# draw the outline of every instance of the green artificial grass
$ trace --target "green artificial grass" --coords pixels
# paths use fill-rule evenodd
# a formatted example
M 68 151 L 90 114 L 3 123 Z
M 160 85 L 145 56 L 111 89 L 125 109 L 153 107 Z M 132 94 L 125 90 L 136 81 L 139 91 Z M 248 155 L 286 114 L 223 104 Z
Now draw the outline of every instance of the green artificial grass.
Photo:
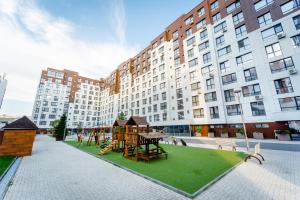
M 210 149 L 190 147 L 178 146 L 162 144 L 161 146 L 168 152 L 168 159 L 166 160 L 164 156 L 159 159 L 148 162 L 140 161 L 138 162 L 133 160 L 125 159 L 122 155 L 122 153 L 117 153 L 111 151 L 104 155 L 103 158 L 152 178 L 167 184 L 191 194 L 195 192 L 208 183 L 237 164 L 246 156 L 244 153 Z M 95 145 L 87 146 L 85 141 L 78 147 L 77 141 L 67 141 L 65 142 L 71 145 L 77 147 L 82 150 L 93 154 L 98 155 L 100 149 L 95 147 Z
M 0 157 L 0 176 L 2 175 L 12 162 L 13 161 L 15 157 L 11 156 L 2 156 L 4 157 Z

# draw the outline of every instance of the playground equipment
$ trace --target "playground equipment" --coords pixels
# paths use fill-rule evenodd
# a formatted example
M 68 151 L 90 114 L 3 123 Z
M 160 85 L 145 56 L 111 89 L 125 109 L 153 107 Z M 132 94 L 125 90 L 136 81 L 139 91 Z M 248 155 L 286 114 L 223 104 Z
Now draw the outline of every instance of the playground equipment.
M 95 143 L 95 145 L 98 146 L 100 145 L 100 141 L 102 141 L 104 144 L 107 140 L 107 132 L 110 132 L 107 130 L 111 128 L 109 127 L 102 127 L 98 128 L 94 128 L 96 129 L 92 128 L 89 132 L 89 135 L 88 139 L 87 144 L 89 147 L 92 143 L 94 137 Z
M 125 125 L 127 121 L 128 120 L 116 120 L 113 125 L 112 132 L 112 141 L 117 141 L 113 147 L 112 148 L 113 151 L 118 152 L 123 152 L 125 147 Z
M 103 149 L 100 151 L 99 155 L 102 156 L 109 151 L 113 149 L 112 148 L 118 143 L 118 140 L 113 140 L 112 142 Z
M 125 125 L 126 130 L 125 133 L 125 143 L 124 156 L 129 159 L 134 159 L 138 161 L 140 159 L 149 161 L 150 159 L 157 158 L 161 155 L 165 155 L 167 159 L 167 154 L 165 150 L 159 146 L 159 141 L 166 136 L 161 132 L 150 132 L 149 124 L 144 117 L 136 116 L 131 116 Z M 150 150 L 150 145 L 155 147 Z

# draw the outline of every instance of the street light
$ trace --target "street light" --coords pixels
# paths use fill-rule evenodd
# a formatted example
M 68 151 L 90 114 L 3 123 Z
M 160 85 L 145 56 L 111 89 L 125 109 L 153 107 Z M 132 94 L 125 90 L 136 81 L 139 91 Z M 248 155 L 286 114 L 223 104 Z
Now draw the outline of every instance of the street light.
M 249 151 L 249 142 L 248 140 L 246 128 L 244 120 L 244 115 L 242 105 L 240 101 L 241 94 L 241 90 L 236 90 L 234 91 L 236 98 L 237 96 L 238 105 L 240 106 L 241 114 L 241 118 L 242 122 L 245 135 L 245 139 L 246 143 L 247 151 Z

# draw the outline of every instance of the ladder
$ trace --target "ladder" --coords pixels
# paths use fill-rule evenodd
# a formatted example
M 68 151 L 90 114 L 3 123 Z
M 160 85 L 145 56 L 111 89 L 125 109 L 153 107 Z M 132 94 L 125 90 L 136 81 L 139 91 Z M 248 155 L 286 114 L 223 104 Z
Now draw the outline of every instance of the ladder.
M 113 148 L 113 146 L 117 144 L 118 142 L 118 140 L 115 140 L 110 143 L 110 144 L 100 151 L 99 155 L 102 156 Z

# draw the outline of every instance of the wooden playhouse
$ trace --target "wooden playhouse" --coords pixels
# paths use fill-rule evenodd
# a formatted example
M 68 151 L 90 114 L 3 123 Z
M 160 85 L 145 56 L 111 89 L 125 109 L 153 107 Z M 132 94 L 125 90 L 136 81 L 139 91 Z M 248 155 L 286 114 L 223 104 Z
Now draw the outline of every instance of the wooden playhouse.
M 145 160 L 149 161 L 150 159 L 157 158 L 161 155 L 165 155 L 167 159 L 167 154 L 164 149 L 159 146 L 159 140 L 165 137 L 165 134 L 158 132 L 150 132 L 150 128 L 148 123 L 145 117 L 135 116 L 131 116 L 125 125 L 125 141 L 124 156 L 129 159 L 141 160 Z
M 112 130 L 112 141 L 117 141 L 115 145 L 113 146 L 112 150 L 118 152 L 123 152 L 125 147 L 125 125 L 127 122 L 127 120 L 116 120 L 113 125 Z
M 0 156 L 28 156 L 32 154 L 32 150 L 33 144 L 37 130 L 38 130 L 37 126 L 30 120 L 25 116 L 3 127 L 3 131 L 0 132 Z

